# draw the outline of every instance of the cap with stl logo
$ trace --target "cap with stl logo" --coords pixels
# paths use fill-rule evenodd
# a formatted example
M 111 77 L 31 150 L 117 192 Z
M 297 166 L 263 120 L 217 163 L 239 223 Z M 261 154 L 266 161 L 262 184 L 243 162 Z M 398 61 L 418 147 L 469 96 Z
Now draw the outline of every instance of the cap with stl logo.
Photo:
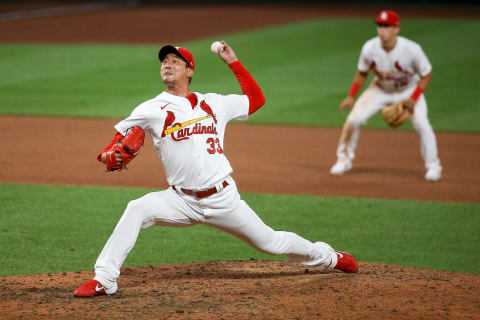
M 168 53 L 173 53 L 175 54 L 184 60 L 193 71 L 195 67 L 195 62 L 193 56 L 193 54 L 188 50 L 184 48 L 180 47 L 176 47 L 172 45 L 165 45 L 159 50 L 158 57 L 160 61 L 164 61 L 163 60 Z
M 400 24 L 400 20 L 399 16 L 396 12 L 389 10 L 383 10 L 378 13 L 377 19 L 375 22 L 376 24 L 380 24 L 392 26 L 399 26 Z

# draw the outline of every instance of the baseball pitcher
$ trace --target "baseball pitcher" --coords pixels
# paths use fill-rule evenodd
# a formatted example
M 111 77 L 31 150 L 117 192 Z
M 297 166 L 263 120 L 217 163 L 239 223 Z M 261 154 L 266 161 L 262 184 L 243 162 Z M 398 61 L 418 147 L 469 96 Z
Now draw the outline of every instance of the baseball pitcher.
M 442 173 L 442 168 L 437 152 L 437 144 L 434 132 L 427 117 L 427 105 L 423 92 L 427 87 L 432 76 L 432 66 L 418 43 L 396 35 L 400 32 L 400 20 L 398 14 L 390 10 L 383 10 L 378 14 L 376 22 L 378 36 L 367 41 L 362 48 L 356 72 L 349 93 L 340 106 L 340 110 L 353 107 L 350 112 L 343 127 L 337 150 L 337 160 L 330 170 L 331 175 L 342 175 L 351 169 L 359 136 L 359 128 L 373 115 L 383 109 L 382 114 L 389 125 L 396 127 L 410 119 L 420 138 L 421 153 L 427 170 L 424 177 L 428 181 L 437 181 L 441 179 Z M 367 76 L 370 71 L 376 74 L 370 86 L 364 91 L 353 105 L 354 98 L 366 80 Z
M 240 197 L 234 180 L 231 176 L 232 168 L 224 153 L 224 136 L 227 123 L 232 119 L 245 120 L 265 104 L 265 99 L 260 87 L 238 59 L 230 46 L 222 41 L 217 54 L 229 67 L 240 84 L 243 94 L 222 95 L 213 93 L 203 94 L 189 91 L 189 84 L 194 74 L 195 62 L 192 53 L 184 48 L 167 45 L 162 47 L 158 54 L 161 65 L 161 78 L 165 86 L 165 91 L 135 108 L 129 117 L 115 125 L 116 133 L 111 142 L 98 156 L 98 160 L 104 163 L 109 171 L 122 170 L 135 158 L 143 145 L 145 133 L 150 134 L 156 152 L 161 159 L 169 185 L 168 189 L 151 193 L 130 202 L 95 263 L 95 277 L 81 286 L 74 292 L 75 296 L 88 297 L 115 293 L 121 266 L 135 243 L 141 229 L 153 226 L 165 226 L 184 227 L 199 224 L 209 225 L 234 235 L 260 251 L 274 255 L 285 255 L 290 259 L 305 265 L 331 269 L 335 268 L 344 272 L 357 272 L 358 262 L 348 253 L 336 251 L 325 242 L 311 242 L 291 232 L 275 231 L 264 223 Z

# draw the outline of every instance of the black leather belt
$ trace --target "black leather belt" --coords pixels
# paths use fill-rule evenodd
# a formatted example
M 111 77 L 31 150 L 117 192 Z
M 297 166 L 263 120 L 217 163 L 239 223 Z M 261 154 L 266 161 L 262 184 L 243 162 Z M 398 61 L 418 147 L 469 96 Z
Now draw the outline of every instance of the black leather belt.
M 211 187 L 213 188 L 202 190 L 192 190 L 188 189 L 180 188 L 181 192 L 187 195 L 192 196 L 198 199 L 200 199 L 208 197 L 218 192 L 216 188 L 217 187 Z M 227 187 L 229 185 L 227 181 L 223 181 L 222 184 L 223 188 Z M 173 189 L 178 192 L 177 188 L 173 184 L 172 187 Z

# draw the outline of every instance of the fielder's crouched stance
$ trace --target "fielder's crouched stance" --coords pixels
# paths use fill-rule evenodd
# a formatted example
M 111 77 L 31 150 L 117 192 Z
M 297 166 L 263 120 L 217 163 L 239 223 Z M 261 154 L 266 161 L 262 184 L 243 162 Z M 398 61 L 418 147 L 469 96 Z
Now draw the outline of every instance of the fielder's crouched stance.
M 439 181 L 442 176 L 442 168 L 438 155 L 436 137 L 427 116 L 427 104 L 423 92 L 428 85 L 432 76 L 432 67 L 420 45 L 406 38 L 397 36 L 400 30 L 400 19 L 397 13 L 390 10 L 381 10 L 378 15 L 376 20 L 378 36 L 369 40 L 363 45 L 352 85 L 348 95 L 341 103 L 340 110 L 353 107 L 344 124 L 336 152 L 337 160 L 329 172 L 333 175 L 342 175 L 349 171 L 352 167 L 359 136 L 360 126 L 366 123 L 368 119 L 387 105 L 394 104 L 399 102 L 406 107 L 395 119 L 382 112 L 388 124 L 395 127 L 400 125 L 411 118 L 414 128 L 419 133 L 421 153 L 427 170 L 424 177 L 428 181 Z M 371 71 L 376 74 L 370 86 L 363 92 L 354 104 L 354 98 L 367 79 L 367 75 Z
M 140 229 L 155 225 L 181 227 L 205 224 L 227 232 L 243 240 L 255 248 L 268 254 L 285 255 L 290 259 L 306 265 L 340 270 L 346 272 L 357 272 L 358 262 L 350 254 L 335 251 L 328 244 L 321 242 L 313 243 L 291 232 L 275 231 L 264 223 L 246 203 L 241 199 L 234 181 L 231 176 L 232 169 L 223 151 L 223 143 L 226 124 L 233 119 L 245 119 L 265 104 L 265 99 L 259 86 L 237 58 L 231 47 L 223 42 L 218 55 L 232 70 L 242 89 L 243 95 L 229 95 L 189 93 L 189 84 L 193 75 L 195 64 L 192 54 L 187 49 L 166 45 L 160 49 L 161 77 L 166 87 L 165 91 L 156 97 L 139 105 L 129 117 L 119 122 L 114 128 L 118 131 L 110 143 L 97 158 L 106 164 L 108 170 L 121 170 L 134 158 L 143 145 L 144 132 L 150 133 L 157 153 L 161 159 L 170 188 L 162 191 L 149 193 L 141 198 L 130 202 L 96 262 L 94 279 L 85 283 L 74 292 L 75 296 L 94 296 L 115 293 L 121 266 L 137 239 Z

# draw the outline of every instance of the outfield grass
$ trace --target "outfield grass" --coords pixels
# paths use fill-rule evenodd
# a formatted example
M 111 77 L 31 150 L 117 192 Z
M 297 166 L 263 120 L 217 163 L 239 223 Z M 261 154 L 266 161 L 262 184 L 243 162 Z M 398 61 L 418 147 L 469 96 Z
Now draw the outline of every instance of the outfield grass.
M 243 194 L 244 198 L 266 223 L 275 229 L 295 232 L 313 241 L 324 240 L 339 249 L 351 251 L 361 262 L 376 262 L 480 274 L 480 253 L 478 247 L 480 240 L 480 204 L 452 204 L 431 202 L 301 196 Z M 92 269 L 97 257 L 115 226 L 129 200 L 135 199 L 152 190 L 135 188 L 82 187 L 29 185 L 2 183 L 0 187 L 0 244 L 0 276 L 83 270 Z M 275 259 L 251 248 L 236 238 L 215 229 L 203 226 L 188 228 L 152 227 L 141 231 L 137 244 L 123 266 L 148 265 L 257 258 L 262 259 Z
M 55 45 L 1 44 L 0 49 L 0 114 L 21 114 L 59 116 L 124 118 L 139 103 L 154 96 L 164 89 L 159 77 L 159 63 L 156 56 L 159 45 Z M 316 20 L 217 37 L 227 40 L 235 49 L 239 57 L 259 82 L 267 98 L 267 105 L 251 117 L 250 123 L 256 123 L 338 127 L 342 126 L 345 116 L 338 113 L 338 105 L 347 92 L 352 80 L 361 46 L 368 39 L 376 35 L 370 19 L 319 19 Z M 422 44 L 433 65 L 434 77 L 426 93 L 429 106 L 429 117 L 436 130 L 479 132 L 480 102 L 476 74 L 472 69 L 480 58 L 480 43 L 472 40 L 472 35 L 480 33 L 480 20 L 403 19 L 401 34 Z M 184 44 L 195 54 L 197 66 L 191 90 L 203 92 L 240 93 L 239 86 L 227 67 L 208 50 L 213 38 Z M 387 128 L 377 114 L 367 125 L 372 128 Z M 411 124 L 400 129 L 411 129 Z

